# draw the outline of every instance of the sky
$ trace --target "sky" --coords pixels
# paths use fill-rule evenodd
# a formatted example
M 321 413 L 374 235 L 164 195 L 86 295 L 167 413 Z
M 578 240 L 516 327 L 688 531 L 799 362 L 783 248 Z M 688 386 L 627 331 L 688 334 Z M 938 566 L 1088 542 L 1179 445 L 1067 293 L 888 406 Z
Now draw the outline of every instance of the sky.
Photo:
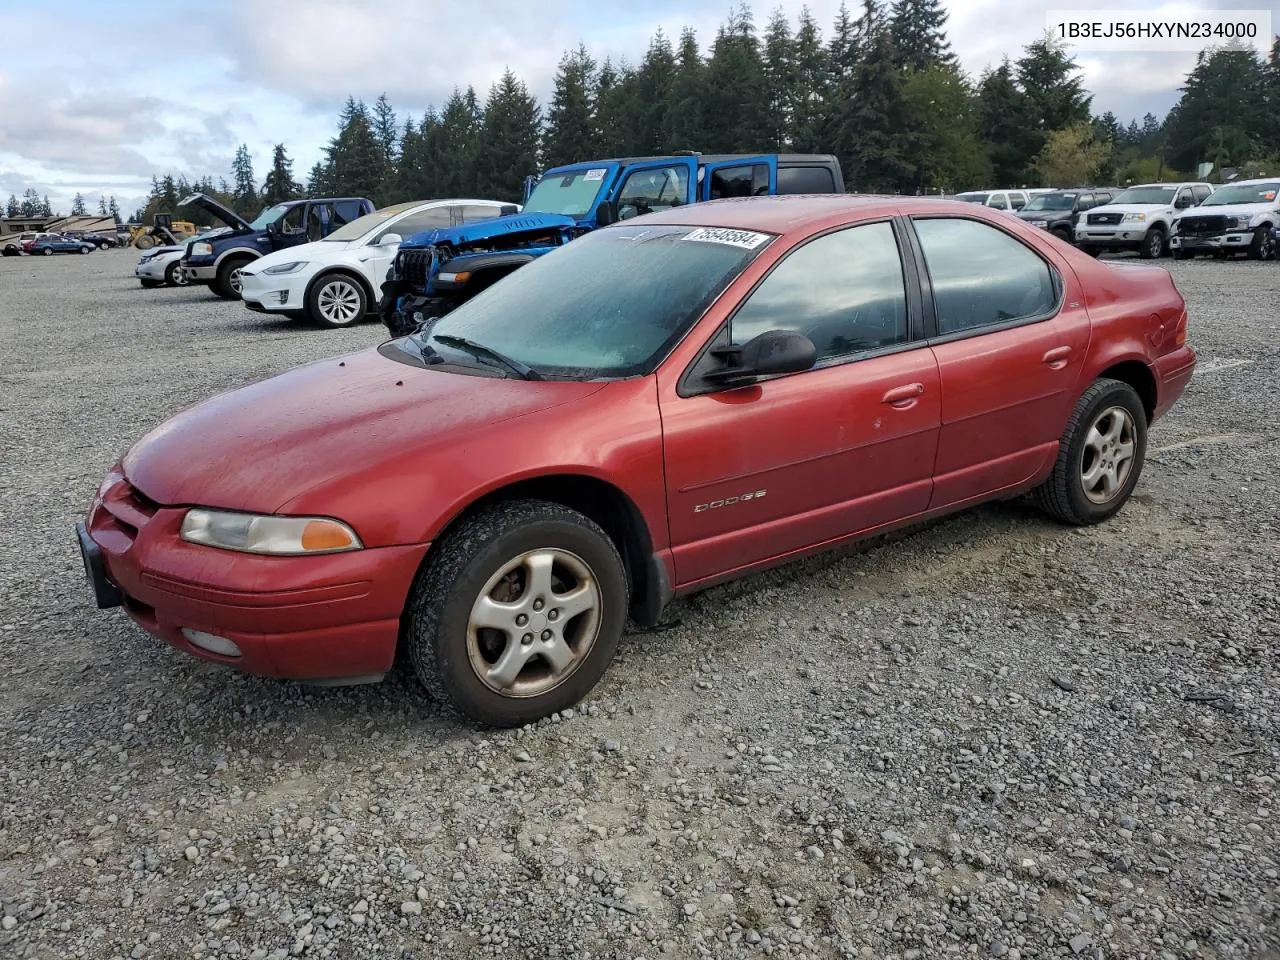
M 685 25 L 694 28 L 705 50 L 735 0 L 594 0 L 542 0 L 536 3 L 488 0 L 464 6 L 432 0 L 178 0 L 164 4 L 137 0 L 0 0 L 0 200 L 32 186 L 65 213 L 77 191 L 95 208 L 99 194 L 114 194 L 126 215 L 142 203 L 154 173 L 227 176 L 237 144 L 247 143 L 259 177 L 268 169 L 272 144 L 284 141 L 302 180 L 334 132 L 337 113 L 348 94 L 371 101 L 385 91 L 398 111 L 418 114 L 442 103 L 454 86 L 474 85 L 481 97 L 508 66 L 545 105 L 561 53 L 583 41 L 595 58 L 638 62 L 659 26 L 674 40 Z M 946 0 L 950 41 L 964 68 L 974 77 L 1043 34 L 1046 10 L 1105 7 L 1101 0 Z M 1163 118 L 1194 60 L 1194 53 L 1078 53 L 1096 113 L 1112 110 L 1124 121 L 1150 111 Z M 1280 0 L 1125 0 L 1124 10 L 1271 9 L 1275 29 L 1280 29 Z M 794 22 L 804 3 L 799 0 L 759 0 L 751 6 L 760 30 L 774 8 L 782 8 Z M 807 5 L 828 38 L 840 0 L 808 0 Z

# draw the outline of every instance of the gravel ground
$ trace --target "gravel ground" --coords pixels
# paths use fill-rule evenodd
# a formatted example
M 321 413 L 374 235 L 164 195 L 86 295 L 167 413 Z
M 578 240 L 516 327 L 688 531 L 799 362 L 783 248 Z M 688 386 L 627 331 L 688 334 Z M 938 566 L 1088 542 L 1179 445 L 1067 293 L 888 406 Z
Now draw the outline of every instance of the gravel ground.
M 673 607 L 667 629 L 629 635 L 602 686 L 576 711 L 519 732 L 484 732 L 444 717 L 404 674 L 372 688 L 322 689 L 246 677 L 181 656 L 90 601 L 71 534 L 97 482 L 123 448 L 172 412 L 221 389 L 379 339 L 379 327 L 325 333 L 254 315 L 196 289 L 142 291 L 129 275 L 134 255 L 116 250 L 83 257 L 0 260 L 0 521 L 0 861 L 0 955 L 7 957 L 537 957 L 586 958 L 731 957 L 1280 957 L 1280 809 L 1276 809 L 1280 523 L 1276 321 L 1280 263 L 1170 263 L 1189 304 L 1202 365 L 1180 406 L 1152 431 L 1148 464 L 1135 499 L 1109 525 L 1078 531 L 1054 525 L 1019 503 L 989 506 L 846 555 L 810 561 L 710 591 Z

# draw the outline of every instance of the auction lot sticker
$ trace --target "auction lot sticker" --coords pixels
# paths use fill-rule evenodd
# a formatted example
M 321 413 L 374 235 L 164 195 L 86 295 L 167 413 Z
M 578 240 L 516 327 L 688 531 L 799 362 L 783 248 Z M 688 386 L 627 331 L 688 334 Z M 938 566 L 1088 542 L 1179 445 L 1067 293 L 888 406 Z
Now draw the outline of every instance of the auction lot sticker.
M 743 230 L 724 228 L 709 228 L 704 227 L 695 229 L 681 239 L 688 241 L 720 243 L 740 247 L 746 249 L 753 249 L 770 238 L 769 234 L 760 233 Z

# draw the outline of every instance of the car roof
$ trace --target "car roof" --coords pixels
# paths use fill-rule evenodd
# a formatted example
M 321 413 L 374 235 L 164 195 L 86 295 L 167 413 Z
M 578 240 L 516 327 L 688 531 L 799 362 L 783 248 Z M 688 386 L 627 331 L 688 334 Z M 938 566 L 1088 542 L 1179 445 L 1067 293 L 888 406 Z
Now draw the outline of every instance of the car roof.
M 645 221 L 657 224 L 701 226 L 760 231 L 779 234 L 832 223 L 902 214 L 943 213 L 963 213 L 968 217 L 982 216 L 971 203 L 941 198 L 858 194 L 797 194 L 743 198 L 729 198 L 676 207 L 646 216 Z M 993 212 L 992 217 L 1007 215 Z
M 694 153 L 600 158 L 556 165 L 547 170 L 564 170 L 580 168 L 588 168 L 602 164 L 610 164 L 627 165 L 667 160 L 678 161 L 693 159 L 700 164 L 717 163 L 738 160 L 745 160 L 763 156 L 776 156 L 779 161 L 785 163 L 830 163 L 836 158 L 830 154 L 814 154 L 774 153 L 766 151 L 758 153 L 716 154 L 698 154 Z

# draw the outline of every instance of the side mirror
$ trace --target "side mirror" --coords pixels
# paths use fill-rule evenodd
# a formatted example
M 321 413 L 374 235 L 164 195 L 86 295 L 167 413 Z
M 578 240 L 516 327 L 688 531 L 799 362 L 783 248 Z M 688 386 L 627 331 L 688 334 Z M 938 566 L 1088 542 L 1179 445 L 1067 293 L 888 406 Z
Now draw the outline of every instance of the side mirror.
M 385 234 L 377 241 L 377 245 L 384 246 L 399 245 L 402 241 L 401 235 L 389 232 Z
M 619 221 L 619 216 L 618 205 L 616 201 L 602 201 L 597 208 L 596 219 L 597 226 L 603 227 Z
M 1174 205 L 1176 209 L 1185 209 L 1191 206 L 1191 199 L 1184 197 L 1177 199 Z
M 760 334 L 741 346 L 733 346 L 713 349 L 712 354 L 724 361 L 725 367 L 708 371 L 704 376 L 710 382 L 727 386 L 750 382 L 762 376 L 799 372 L 812 368 L 816 360 L 816 347 L 808 337 L 791 331 L 771 330 Z
M 279 234 L 282 232 L 283 224 L 283 220 L 279 220 L 268 223 L 266 229 L 269 234 Z

